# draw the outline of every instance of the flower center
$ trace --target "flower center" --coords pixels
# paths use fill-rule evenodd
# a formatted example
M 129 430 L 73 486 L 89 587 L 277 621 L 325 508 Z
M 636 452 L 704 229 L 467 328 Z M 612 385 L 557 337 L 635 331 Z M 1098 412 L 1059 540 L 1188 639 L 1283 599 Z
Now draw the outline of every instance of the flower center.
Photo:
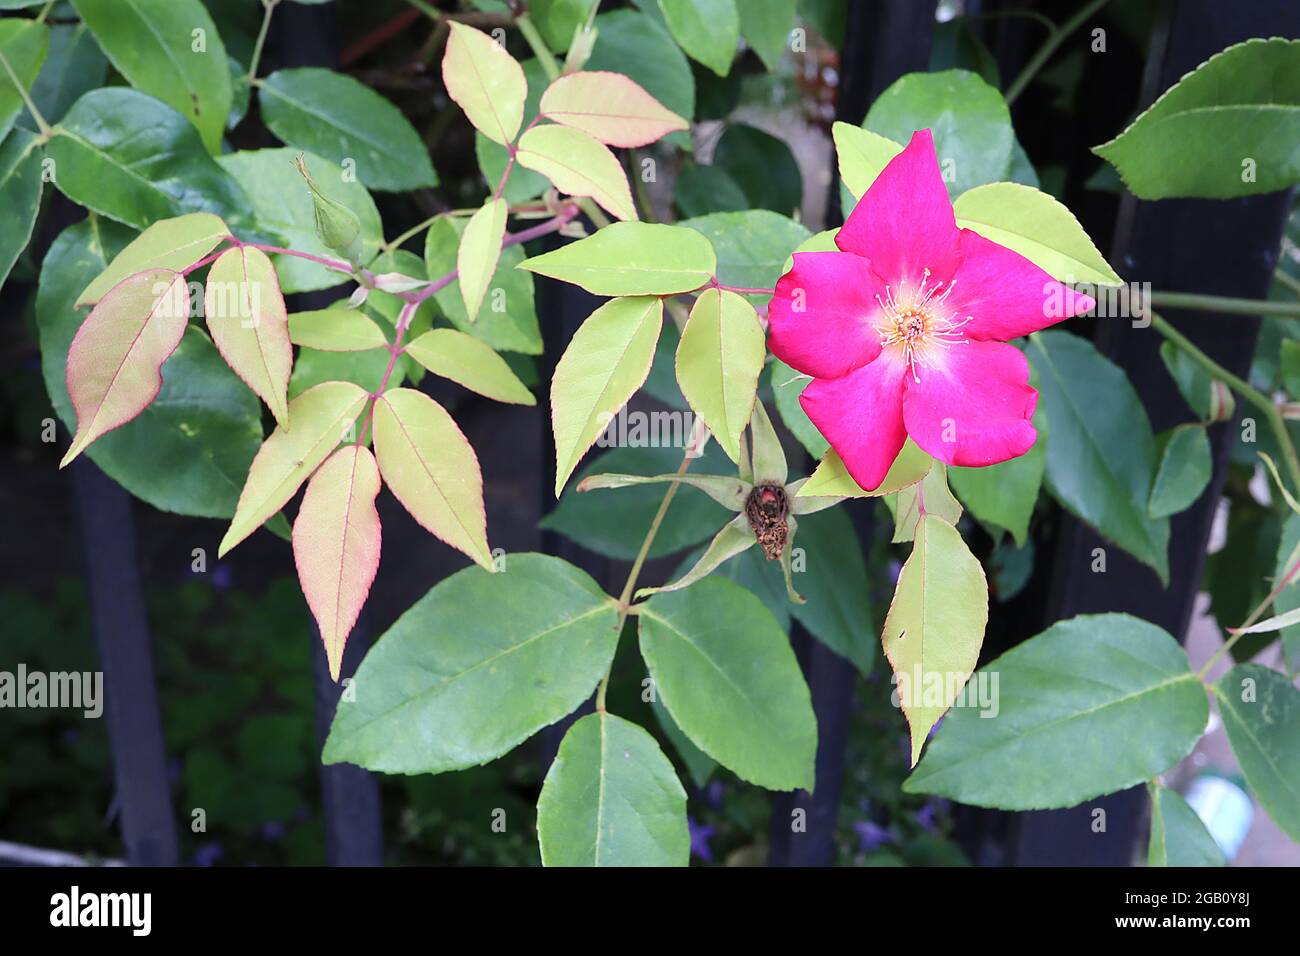
M 969 315 L 959 320 L 956 313 L 948 309 L 945 302 L 955 285 L 955 279 L 946 284 L 939 280 L 927 287 L 931 272 L 927 267 L 917 288 L 909 289 L 906 280 L 900 280 L 896 294 L 892 287 L 886 286 L 885 297 L 875 296 L 883 312 L 876 328 L 880 335 L 882 348 L 891 349 L 905 361 L 915 381 L 920 381 L 916 366 L 933 367 L 940 361 L 941 351 L 953 344 L 965 343 L 966 337 L 958 331 L 973 319 Z

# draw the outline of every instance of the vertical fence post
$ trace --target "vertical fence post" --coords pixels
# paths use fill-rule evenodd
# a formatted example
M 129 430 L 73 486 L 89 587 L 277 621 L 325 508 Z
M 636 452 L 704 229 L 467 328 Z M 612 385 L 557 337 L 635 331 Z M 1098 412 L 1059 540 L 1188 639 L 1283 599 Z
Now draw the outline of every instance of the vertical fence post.
M 773 795 L 768 866 L 828 866 L 835 862 L 835 835 L 854 694 L 855 666 L 817 641 L 797 621 L 792 627 L 791 640 L 809 686 L 818 729 L 814 792 L 798 791 Z M 932 38 L 935 3 L 912 0 L 877 0 L 850 4 L 840 62 L 841 83 L 836 102 L 836 118 L 858 126 L 874 98 L 902 74 L 927 68 Z M 874 502 L 854 503 L 848 509 L 861 543 L 866 548 L 872 539 Z M 842 222 L 838 174 L 832 175 L 827 207 L 827 227 Z
M 330 866 L 380 866 L 383 861 L 382 809 L 378 778 L 367 770 L 348 764 L 320 765 L 319 776 L 327 860 Z M 284 66 L 337 67 L 337 12 L 334 5 L 312 6 L 284 3 L 276 8 L 272 37 L 275 57 Z M 315 716 L 318 740 L 322 746 L 344 689 L 329 677 L 327 662 L 315 622 L 310 626 L 313 644 L 313 680 L 315 691 Z M 347 643 L 340 673 L 343 680 L 354 673 L 371 642 L 366 616 L 363 612 Z M 314 307 L 324 307 L 324 300 Z
M 170 866 L 178 862 L 176 825 L 167 775 L 166 758 L 145 601 L 137 559 L 135 529 L 130 496 L 84 455 L 71 468 L 94 634 L 104 675 L 105 711 L 114 764 L 115 796 L 127 862 L 133 865 Z
M 1160 289 L 1259 298 L 1268 294 L 1291 194 L 1277 193 L 1229 201 L 1193 200 L 1138 201 L 1128 194 L 1123 200 L 1110 260 L 1122 277 Z M 1203 569 L 1212 519 L 1225 482 L 1235 425 L 1228 423 L 1209 429 L 1215 467 L 1210 485 L 1192 508 L 1173 518 L 1169 548 L 1170 584 L 1165 589 L 1151 570 L 1102 540 L 1092 529 L 1065 516 L 1055 555 L 1047 622 L 1085 613 L 1123 611 L 1156 623 L 1181 639 L 1187 629 Z M 1141 787 L 1068 809 L 1019 814 L 1010 858 L 1020 865 L 1129 865 L 1133 860 L 1146 803 Z M 1142 106 L 1220 49 L 1251 36 L 1296 36 L 1300 29 L 1300 8 L 1281 0 L 1245 5 L 1220 3 L 1215 0 L 1183 0 L 1171 8 L 1153 39 Z M 1100 319 L 1096 345 L 1128 373 L 1157 431 L 1192 418 L 1158 355 L 1162 338 L 1150 328 L 1134 328 L 1129 319 Z M 1168 315 L 1195 344 L 1230 371 L 1245 377 L 1252 359 L 1259 322 L 1255 318 L 1169 311 Z M 1107 572 L 1089 573 L 1094 548 L 1106 549 Z M 1105 832 L 1094 829 L 1097 819 L 1105 819 Z

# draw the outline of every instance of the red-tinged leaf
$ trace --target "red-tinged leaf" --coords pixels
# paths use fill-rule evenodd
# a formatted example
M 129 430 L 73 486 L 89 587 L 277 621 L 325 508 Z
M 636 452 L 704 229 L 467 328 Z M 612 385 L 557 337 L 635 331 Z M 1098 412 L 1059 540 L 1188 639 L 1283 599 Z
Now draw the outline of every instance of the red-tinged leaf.
M 289 425 L 277 427 L 263 444 L 252 463 L 229 529 L 219 545 L 218 557 L 222 556 L 278 512 L 296 492 L 301 485 L 341 442 L 356 440 L 355 423 L 368 397 L 364 389 L 350 382 L 330 381 L 310 388 L 289 402 Z
M 516 158 L 520 164 L 547 177 L 559 191 L 574 196 L 592 198 L 619 220 L 636 220 L 637 216 L 626 174 L 618 160 L 608 148 L 581 130 L 559 125 L 546 125 L 531 128 L 520 138 Z
M 67 361 L 67 388 L 78 419 L 77 435 L 59 467 L 67 465 L 98 437 L 132 420 L 152 402 L 162 388 L 161 366 L 181 342 L 188 321 L 189 303 L 184 277 L 169 269 L 152 269 L 126 278 L 104 295 L 78 330 L 69 349 Z
M 258 249 L 246 245 L 223 252 L 210 269 L 205 289 L 205 311 L 207 324 L 215 344 L 230 367 L 265 402 L 280 425 L 286 425 L 288 413 L 287 391 L 293 360 L 286 308 L 274 267 L 268 257 Z
M 344 648 L 376 576 L 381 552 L 381 525 L 375 502 L 381 484 L 377 465 L 371 452 L 364 446 L 353 444 L 337 449 L 311 477 L 293 527 L 292 543 L 301 588 L 318 626 L 333 680 L 338 681 Z
M 442 63 L 444 85 L 451 98 L 462 108 L 473 125 L 487 137 L 503 145 L 510 144 L 521 126 L 527 90 L 527 83 L 521 66 L 505 49 L 490 36 L 456 21 L 449 21 L 450 30 Z
M 486 535 L 486 523 L 480 466 L 472 447 L 449 414 L 431 398 L 411 388 L 390 389 L 375 403 L 373 429 L 375 452 L 384 481 L 409 513 L 429 532 L 464 553 L 489 571 L 495 570 Z
M 540 112 L 555 122 L 581 130 L 607 145 L 627 148 L 644 146 L 672 132 L 689 128 L 686 120 L 666 108 L 634 81 L 619 72 L 576 72 L 560 77 L 547 88 L 540 101 Z

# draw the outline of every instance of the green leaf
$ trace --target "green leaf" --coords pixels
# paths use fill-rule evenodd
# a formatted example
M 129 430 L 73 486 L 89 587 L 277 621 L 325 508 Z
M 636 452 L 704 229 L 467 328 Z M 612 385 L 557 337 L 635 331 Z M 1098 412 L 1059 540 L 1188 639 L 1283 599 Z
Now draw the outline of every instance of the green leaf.
M 926 514 L 930 514 L 955 527 L 963 512 L 962 507 L 949 489 L 947 478 L 947 465 L 936 460 L 927 475 L 919 482 L 903 489 L 893 496 L 885 499 L 895 517 L 895 529 L 890 543 L 900 543 L 914 540 L 918 524 Z
M 162 268 L 181 271 L 206 256 L 230 233 L 230 229 L 221 218 L 210 213 L 192 213 L 187 215 L 160 221 L 151 225 L 123 249 L 100 275 L 81 292 L 76 301 L 76 307 L 95 304 L 111 289 L 129 276 L 146 270 Z
M 584 493 L 594 490 L 623 488 L 646 484 L 678 483 L 701 490 L 711 498 L 734 512 L 743 512 L 748 495 L 753 489 L 749 483 L 734 476 L 684 473 L 673 473 L 648 476 L 632 474 L 608 473 L 593 474 L 583 478 L 577 486 L 577 491 Z
M 59 122 L 73 103 L 87 92 L 103 85 L 109 65 L 84 23 L 72 24 L 57 24 L 49 28 L 49 52 L 30 90 L 31 98 L 44 119 L 51 124 Z M 35 120 L 24 110 L 20 122 L 35 132 Z
M 328 764 L 347 762 L 385 773 L 439 773 L 482 764 L 503 755 L 544 727 L 566 716 L 588 698 L 611 663 L 617 640 L 615 605 L 588 575 L 560 559 L 538 554 L 511 554 L 505 573 L 493 574 L 477 566 L 464 569 L 438 583 L 377 641 L 356 672 L 356 697 L 339 705 L 321 760 Z
M 664 26 L 651 17 L 632 9 L 622 9 L 600 14 L 594 20 L 598 38 L 584 69 L 591 71 L 611 71 L 627 75 L 672 112 L 689 120 L 695 115 L 695 83 L 689 62 Z M 687 133 L 675 133 L 665 139 L 666 143 L 690 149 L 691 141 Z
M 468 219 L 457 252 L 457 278 L 467 316 L 477 316 L 489 284 L 498 264 L 508 211 L 506 201 L 499 198 L 487 202 Z
M 309 476 L 340 443 L 351 434 L 368 396 L 361 388 L 351 383 L 326 382 L 289 401 L 289 427 L 279 426 L 263 444 L 252 462 L 232 521 L 219 546 L 218 557 L 223 556 L 280 510 Z
M 1295 744 L 1300 738 L 1300 692 L 1286 676 L 1257 664 L 1240 664 L 1224 675 L 1213 687 L 1228 738 L 1248 786 L 1276 824 L 1294 840 L 1300 841 L 1300 749 Z
M 659 0 L 665 22 L 670 32 L 688 55 L 720 76 L 726 76 L 730 71 L 740 36 L 740 20 L 734 0 Z
M 200 0 L 73 0 L 73 5 L 113 65 L 136 88 L 169 104 L 195 126 L 210 154 L 219 152 L 232 97 L 232 88 L 226 53 L 218 30 Z
M 435 329 L 421 335 L 406 345 L 405 352 L 431 372 L 454 381 L 471 390 L 497 401 L 526 405 L 536 405 L 536 399 L 500 356 L 487 345 L 468 334 L 451 329 Z
M 525 256 L 521 245 L 513 245 L 501 251 L 496 268 L 487 286 L 488 292 L 476 317 L 467 316 L 458 280 L 434 293 L 434 300 L 448 320 L 458 329 L 480 339 L 495 350 L 521 352 L 533 355 L 542 354 L 543 347 L 534 300 L 534 281 L 531 273 L 519 268 Z M 459 218 L 441 218 L 427 231 L 425 254 L 427 276 L 435 280 L 456 270 L 458 247 L 466 224 Z
M 923 479 L 930 471 L 934 461 L 908 438 L 881 484 L 876 489 L 864 490 L 852 479 L 839 456 L 833 449 L 828 451 L 811 476 L 799 489 L 798 497 L 877 497 L 895 493 Z
M 1145 782 L 1185 757 L 1204 733 L 1209 715 L 1206 692 L 1189 667 L 1186 652 L 1161 628 L 1126 614 L 1081 615 L 1057 624 L 988 664 L 974 679 L 988 680 L 994 694 L 988 718 L 976 707 L 957 708 L 949 715 L 920 765 L 904 785 L 904 792 L 939 794 L 970 805 L 1016 810 L 1068 807 Z
M 742 211 L 748 208 L 749 202 L 745 194 L 733 178 L 719 167 L 690 164 L 681 169 L 674 183 L 674 202 L 683 217 L 700 216 L 716 212 Z
M 609 148 L 582 130 L 554 124 L 547 124 L 527 130 L 520 138 L 516 155 L 517 162 L 524 167 L 545 175 L 560 192 L 579 197 L 590 197 L 618 220 L 634 220 L 638 218 L 627 177 L 622 165 Z
M 707 289 L 696 301 L 681 337 L 676 360 L 677 375 L 683 394 L 709 427 L 732 461 L 739 461 L 741 435 L 748 425 L 766 352 L 766 339 L 753 306 L 736 293 Z
M 670 741 L 675 751 L 685 765 L 696 788 L 703 789 L 708 783 L 717 767 L 717 762 L 697 748 L 679 728 L 656 695 L 650 702 L 651 709 L 664 734 Z
M 681 590 L 703 579 L 728 560 L 744 552 L 758 542 L 746 514 L 739 514 L 719 530 L 697 561 L 681 576 L 661 587 L 641 588 L 635 593 L 638 598 L 656 593 Z
M 677 469 L 683 457 L 683 447 L 618 447 L 595 457 L 580 474 L 582 481 L 566 490 L 555 509 L 540 522 L 540 528 L 557 531 L 591 551 L 623 561 L 634 558 L 667 489 L 660 485 L 648 484 L 619 488 L 576 491 L 588 477 L 609 472 L 653 476 Z M 693 486 L 683 485 L 678 490 L 648 554 L 652 558 L 672 554 L 709 538 L 732 514 Z M 701 473 L 714 471 L 726 465 L 726 458 L 710 445 L 701 458 L 693 460 L 690 466 Z
M 475 130 L 475 149 L 477 159 L 489 192 L 500 182 L 511 157 L 507 148 Z M 540 174 L 521 167 L 516 163 L 512 168 L 501 197 L 513 206 L 541 196 L 550 186 L 549 181 Z M 522 121 L 526 127 L 538 114 L 540 97 L 550 83 L 541 64 L 535 57 L 521 63 L 528 89 Z
M 747 43 L 758 55 L 770 72 L 776 70 L 787 47 L 795 21 L 797 0 L 735 0 L 740 16 L 740 30 Z
M 796 213 L 802 204 L 803 178 L 792 151 L 784 141 L 756 127 L 735 123 L 728 126 L 718 141 L 713 158 L 713 165 L 728 174 L 740 187 L 752 207 L 771 210 L 786 216 Z
M 343 167 L 350 160 L 357 176 L 368 188 L 396 192 L 437 185 L 437 179 L 421 137 L 395 105 L 353 78 L 324 68 L 280 69 L 258 83 L 262 117 L 268 129 L 284 143 L 322 157 Z
M 0 288 L 30 239 L 34 228 L 43 189 L 41 170 L 42 157 L 37 138 L 25 130 L 15 128 L 0 146 Z
M 651 735 L 634 724 L 606 712 L 584 716 L 568 730 L 545 779 L 538 803 L 538 838 L 544 866 L 686 866 L 689 860 L 690 840 L 686 814 L 686 795 L 672 766 Z
M 576 332 L 556 366 L 551 389 L 552 422 L 556 451 L 556 472 L 555 493 L 557 498 L 578 462 L 646 378 L 662 324 L 663 303 L 656 297 L 616 298 L 597 309 Z
M 282 246 L 328 259 L 337 259 L 318 236 L 311 194 L 293 164 L 299 152 L 288 148 L 236 152 L 219 157 L 219 164 L 244 185 L 256 224 L 278 237 Z M 364 186 L 357 182 L 345 180 L 342 170 L 328 161 L 309 154 L 303 157 L 317 187 L 326 197 L 347 207 L 357 216 L 361 224 L 362 264 L 370 263 L 383 242 L 382 225 L 374 203 Z M 330 288 L 350 280 L 348 275 L 301 258 L 281 255 L 273 257 L 283 290 L 287 294 Z
M 25 90 L 31 90 L 46 58 L 50 42 L 49 30 L 45 25 L 24 19 L 5 19 L 0 22 L 0 50 Z M 23 99 L 6 70 L 0 69 L 0 141 L 5 138 L 24 109 Z
M 781 420 L 814 460 L 820 460 L 829 451 L 829 444 L 809 419 L 798 400 L 804 390 L 813 379 L 796 371 L 777 358 L 773 358 L 769 370 L 769 385 L 772 390 L 774 403 Z
M 592 7 L 596 4 L 598 0 L 531 0 L 528 9 L 529 13 L 549 48 L 557 54 L 567 51 L 577 29 L 585 22 Z
M 641 651 L 662 702 L 684 733 L 702 750 L 747 781 L 775 790 L 813 789 L 817 731 L 809 692 L 786 636 L 768 610 L 753 594 L 727 580 L 711 577 L 685 590 L 658 594 L 640 606 L 639 625 Z
M 163 387 L 153 402 L 135 420 L 105 435 L 88 448 L 86 454 L 113 480 L 138 498 L 161 510 L 202 517 L 225 518 L 233 515 L 241 486 L 262 440 L 261 412 L 257 399 L 227 367 L 204 332 L 191 327 L 162 369 Z M 85 315 L 73 306 L 77 295 L 132 239 L 131 231 L 113 222 L 89 218 L 62 231 L 44 258 L 36 304 L 42 375 L 55 412 L 70 429 L 77 423 L 66 389 L 66 362 L 69 346 Z
M 288 318 L 288 325 L 291 341 L 295 345 L 331 352 L 352 352 L 383 348 L 388 345 L 387 337 L 375 322 L 362 312 L 349 308 L 329 308 L 325 309 L 291 314 Z
M 908 143 L 914 131 L 928 128 L 932 130 L 940 167 L 952 198 L 976 186 L 1006 179 L 1010 166 L 1014 139 L 1009 112 L 1000 92 L 976 74 L 961 69 L 935 73 L 910 73 L 898 79 L 879 96 L 871 107 L 863 124 L 865 128 L 900 143 Z
M 1277 550 L 1273 579 L 1275 586 L 1288 581 L 1273 601 L 1273 612 L 1280 614 L 1300 608 L 1300 572 L 1294 571 L 1300 559 L 1300 515 L 1290 515 L 1283 526 Z M 1294 666 L 1300 665 L 1300 625 L 1284 629 L 1282 639 L 1288 661 Z
M 1152 486 L 1147 513 L 1158 519 L 1176 514 L 1191 506 L 1201 495 L 1209 483 L 1212 471 L 1212 458 L 1210 445 L 1204 426 L 1196 423 L 1177 426 L 1161 438 L 1162 449 L 1159 467 Z
M 838 169 L 842 181 L 855 199 L 860 199 L 889 162 L 903 149 L 902 145 L 887 137 L 841 121 L 833 123 L 832 134 L 838 161 Z
M 159 220 L 199 211 L 214 213 L 233 223 L 232 215 L 247 206 L 247 198 L 237 181 L 208 155 L 195 129 L 179 114 L 154 98 L 127 88 L 102 88 L 86 94 L 72 106 L 46 148 L 57 172 L 54 182 L 68 198 L 104 216 L 143 229 Z
M 748 210 L 743 212 L 711 214 L 683 221 L 680 225 L 698 232 L 707 238 L 716 255 L 716 275 L 720 282 L 738 287 L 772 289 L 783 272 L 792 252 L 811 237 L 808 230 L 788 217 L 766 210 Z M 751 302 L 766 304 L 769 295 L 751 296 Z
M 390 356 L 386 349 L 373 349 L 345 352 L 320 350 L 308 347 L 299 348 L 288 388 L 288 396 L 291 400 L 320 384 L 337 381 L 350 382 L 371 393 L 377 392 L 382 384 Z M 405 356 L 398 359 L 388 383 L 390 388 L 400 387 L 409 372 Z
M 1047 449 L 1046 476 L 1049 490 L 1066 509 L 1096 529 L 1103 536 L 1156 570 L 1162 581 L 1168 580 L 1169 520 L 1150 518 L 1146 511 L 1157 462 L 1155 442 L 1145 410 L 1126 374 L 1084 339 L 1063 331 L 1037 332 L 1030 340 L 1028 354 L 1038 379 L 1043 405 L 1053 433 Z
M 1122 282 L 1096 248 L 1072 213 L 1053 197 L 1030 187 L 1008 182 L 984 184 L 962 194 L 953 202 L 958 227 L 971 229 L 988 239 L 1021 254 L 1054 278 L 1067 283 L 1086 283 L 1118 287 Z
M 931 729 L 954 702 L 977 662 L 988 616 L 988 589 L 982 567 L 970 552 L 957 530 L 937 515 L 927 514 L 916 524 L 914 549 L 901 570 L 882 636 L 883 650 L 895 674 L 896 691 L 911 732 L 911 763 L 914 767 Z
M 786 603 L 793 616 L 821 642 L 853 663 L 864 676 L 870 674 L 880 655 L 869 596 L 871 592 L 863 548 L 845 509 L 833 509 L 800 516 L 794 547 L 802 551 L 802 569 L 796 573 L 800 591 L 806 599 L 805 603 Z M 772 567 L 773 591 L 777 588 L 775 571 Z
M 535 273 L 577 285 L 596 295 L 611 296 L 665 295 L 693 291 L 708 282 L 718 265 L 709 241 L 693 230 L 678 226 L 637 222 L 622 222 L 600 229 L 593 235 L 524 261 L 520 267 Z
M 492 37 L 462 23 L 450 21 L 450 31 L 442 64 L 443 81 L 448 94 L 462 109 L 472 124 L 488 138 L 503 145 L 513 142 L 520 127 L 527 93 L 527 83 L 519 63 Z
M 1151 827 L 1148 848 L 1148 867 L 1217 867 L 1226 865 L 1224 854 L 1192 807 L 1178 793 L 1161 786 L 1147 785 L 1152 804 Z
M 1028 528 L 1043 480 L 1049 444 L 1049 421 L 1043 408 L 1039 406 L 1033 417 L 1033 424 L 1038 434 L 1035 444 L 1022 456 L 1002 463 L 980 468 L 951 466 L 947 470 L 947 478 L 953 490 L 972 515 L 981 521 L 1010 531 L 1018 547 L 1024 546 L 1028 536 Z
M 1223 199 L 1277 191 L 1300 183 L 1300 156 L 1293 147 L 1300 134 L 1300 40 L 1253 38 L 1225 49 L 1183 77 L 1116 138 L 1092 150 L 1117 168 L 1128 189 L 1142 200 L 1181 197 Z

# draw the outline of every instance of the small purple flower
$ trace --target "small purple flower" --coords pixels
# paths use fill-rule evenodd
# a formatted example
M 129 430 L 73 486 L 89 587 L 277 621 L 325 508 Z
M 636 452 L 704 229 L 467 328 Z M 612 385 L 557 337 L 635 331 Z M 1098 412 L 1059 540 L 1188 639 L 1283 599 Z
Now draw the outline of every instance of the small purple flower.
M 221 844 L 216 842 L 208 842 L 200 845 L 194 856 L 194 865 L 201 867 L 212 867 L 225 855 Z
M 933 802 L 926 802 L 916 813 L 914 817 L 917 823 L 924 829 L 932 833 L 937 832 L 937 825 L 935 819 L 937 808 L 937 804 Z
M 272 821 L 262 824 L 260 831 L 262 839 L 268 842 L 274 842 L 283 838 L 287 832 L 287 828 L 283 823 L 276 821 Z
M 868 820 L 852 823 L 852 828 L 857 834 L 859 838 L 859 849 L 865 853 L 873 852 L 885 844 L 894 842 L 894 837 L 888 829 Z
M 706 800 L 712 807 L 717 808 L 721 806 L 724 793 L 724 788 L 722 782 L 718 780 L 710 782 L 705 793 Z
M 224 591 L 229 589 L 233 582 L 233 575 L 229 564 L 218 564 L 214 570 L 212 576 L 212 587 L 218 591 Z
M 716 827 L 698 824 L 693 817 L 688 817 L 688 826 L 690 837 L 690 846 L 691 854 L 698 857 L 706 862 L 712 863 L 714 859 L 713 853 L 708 842 L 716 831 Z

